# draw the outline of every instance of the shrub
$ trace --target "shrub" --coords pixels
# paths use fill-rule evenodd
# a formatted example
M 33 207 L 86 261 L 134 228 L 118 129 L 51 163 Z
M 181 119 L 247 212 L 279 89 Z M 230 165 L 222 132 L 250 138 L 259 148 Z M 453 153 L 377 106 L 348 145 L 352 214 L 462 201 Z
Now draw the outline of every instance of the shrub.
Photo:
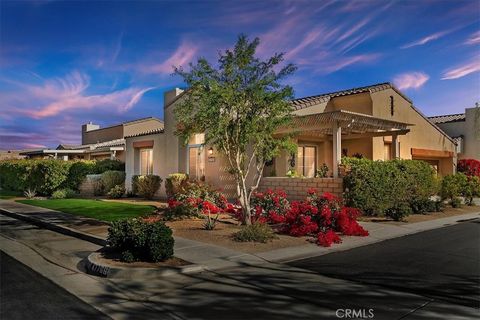
M 117 185 L 111 189 L 110 190 L 107 194 L 108 197 L 114 199 L 122 198 L 125 193 L 125 188 L 123 184 L 118 184 L 120 185 Z
M 330 247 L 332 243 L 341 243 L 341 240 L 337 233 L 336 233 L 332 230 L 330 229 L 324 232 L 319 232 L 317 236 L 317 242 L 320 246 L 329 247 Z
M 453 208 L 457 208 L 461 207 L 462 203 L 462 200 L 460 198 L 456 197 L 454 199 L 453 197 L 449 203 L 450 203 L 450 204 Z
M 444 176 L 441 183 L 441 190 L 440 194 L 442 199 L 447 199 L 453 206 L 458 204 L 459 201 L 453 200 L 464 194 L 467 187 L 468 181 L 467 176 L 462 173 L 458 173 L 456 174 Z
M 209 185 L 205 183 L 197 181 L 186 181 L 180 191 L 175 194 L 174 199 L 181 201 L 191 198 L 201 199 L 202 201 L 206 201 L 210 202 L 223 209 L 225 208 L 228 202 L 225 196 L 220 191 L 215 189 Z
M 119 185 L 123 184 L 125 181 L 125 172 L 121 171 L 106 171 L 101 175 L 101 179 L 104 189 L 104 190 L 109 191 L 116 186 Z
M 34 188 L 33 190 L 29 188 L 25 191 L 24 192 L 24 196 L 28 199 L 32 199 L 36 197 L 36 191 Z
M 108 231 L 108 240 L 109 245 L 121 253 L 124 260 L 134 261 L 138 260 L 143 261 L 150 261 L 154 262 L 163 261 L 173 256 L 174 239 L 172 235 L 172 230 L 160 221 L 147 222 L 141 219 L 126 219 L 112 222 L 111 226 Z
M 95 166 L 95 172 L 91 173 L 97 174 L 101 174 L 107 171 L 125 171 L 125 164 L 119 160 L 105 159 L 104 160 L 96 161 Z
M 152 199 L 161 186 L 162 180 L 159 176 L 155 175 L 141 175 L 132 177 L 132 184 L 133 184 L 132 188 L 134 192 L 144 198 L 148 199 Z
M 175 174 L 171 174 L 166 178 L 165 182 L 165 186 L 167 197 L 170 198 L 174 197 L 176 193 L 182 192 L 182 190 L 188 180 L 188 175 L 183 173 L 173 173 Z
M 275 234 L 271 227 L 268 224 L 258 223 L 259 222 L 248 225 L 242 226 L 240 230 L 233 235 L 233 240 L 240 242 L 258 242 L 265 243 L 276 238 Z
M 442 210 L 442 206 L 443 202 L 439 200 L 423 199 L 417 199 L 419 200 L 412 201 L 411 206 L 412 212 L 416 214 L 422 214 L 430 212 L 438 212 Z
M 463 173 L 468 176 L 475 176 L 480 178 L 480 162 L 479 160 L 471 159 L 463 159 L 458 161 L 457 169 L 459 173 L 460 172 Z
M 425 201 L 435 194 L 438 189 L 438 181 L 433 170 L 429 164 L 423 161 L 411 160 L 374 161 L 366 159 L 344 158 L 342 161 L 346 168 L 346 175 L 344 178 L 344 197 L 348 206 L 358 208 L 366 215 L 380 216 L 384 216 L 389 209 L 396 211 L 401 208 L 397 204 L 402 203 L 402 208 L 407 209 L 403 204 L 408 204 L 411 208 L 416 202 Z
M 462 194 L 463 195 L 465 199 L 465 203 L 468 205 L 474 205 L 473 198 L 475 197 L 479 197 L 480 195 L 480 177 L 476 176 L 471 176 L 467 177 L 467 182 L 464 187 L 464 191 L 463 189 Z
M 77 190 L 87 175 L 96 173 L 96 169 L 97 161 L 84 160 L 82 161 L 77 161 L 73 162 L 69 170 L 68 177 L 66 181 L 65 186 L 72 189 Z
M 255 212 L 252 215 L 252 222 L 258 221 L 261 222 L 269 221 L 274 223 L 278 223 L 283 222 L 286 214 L 290 207 L 290 204 L 287 198 L 286 193 L 282 190 L 273 190 L 269 189 L 264 192 L 256 192 L 252 195 L 251 202 L 251 206 Z
M 76 194 L 74 190 L 67 188 L 65 189 L 59 189 L 53 192 L 51 196 L 52 199 L 63 199 L 72 198 L 76 196 Z
M 207 213 L 203 226 L 205 230 L 213 230 L 216 226 L 217 221 L 218 221 L 219 216 L 218 212 L 215 217 L 212 218 L 210 213 Z
M 320 168 L 316 170 L 315 175 L 315 177 L 319 178 L 323 178 L 327 177 L 327 176 L 329 169 L 328 167 L 324 162 L 321 167 L 320 165 Z
M 391 218 L 396 221 L 400 221 L 404 220 L 404 218 L 412 213 L 412 209 L 410 205 L 407 203 L 397 203 L 392 207 L 386 210 L 386 216 Z

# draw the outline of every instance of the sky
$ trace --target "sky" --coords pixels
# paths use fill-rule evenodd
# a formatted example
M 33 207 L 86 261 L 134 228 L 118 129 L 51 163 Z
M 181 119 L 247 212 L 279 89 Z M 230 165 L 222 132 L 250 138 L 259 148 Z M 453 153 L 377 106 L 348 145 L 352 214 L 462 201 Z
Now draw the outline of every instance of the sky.
M 296 98 L 389 81 L 411 98 L 416 106 L 427 115 L 460 113 L 480 100 L 480 1 L 443 0 L 387 1 L 383 0 L 363 1 L 157 1 L 2 1 L 0 5 L 0 149 L 16 149 L 54 147 L 61 143 L 79 144 L 81 139 L 81 125 L 90 121 L 105 126 L 148 116 L 163 118 L 163 93 L 175 87 L 184 87 L 181 78 L 172 75 L 173 66 L 186 66 L 201 56 L 215 63 L 220 52 L 232 47 L 240 33 L 260 38 L 261 43 L 257 50 L 258 57 L 267 58 L 277 52 L 285 52 L 285 62 L 297 64 L 298 70 L 285 81 L 294 88 Z

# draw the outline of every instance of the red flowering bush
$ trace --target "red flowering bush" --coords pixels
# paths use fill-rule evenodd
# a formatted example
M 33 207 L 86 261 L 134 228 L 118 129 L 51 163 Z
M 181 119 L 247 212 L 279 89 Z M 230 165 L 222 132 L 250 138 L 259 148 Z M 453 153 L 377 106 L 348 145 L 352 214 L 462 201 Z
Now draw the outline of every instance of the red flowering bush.
M 333 243 L 340 243 L 341 239 L 336 232 L 352 236 L 367 236 L 368 232 L 359 225 L 356 219 L 360 214 L 360 210 L 353 208 L 345 207 L 339 198 L 332 194 L 328 193 L 319 194 L 315 189 L 309 189 L 306 201 L 296 201 L 292 202 L 290 208 L 285 216 L 283 231 L 292 236 L 316 235 L 318 245 L 329 246 Z
M 473 159 L 463 159 L 458 161 L 458 163 L 457 167 L 458 171 L 463 173 L 468 176 L 476 176 L 480 178 L 480 161 Z
M 332 230 L 333 229 L 328 229 L 327 231 L 323 232 L 322 231 L 318 233 L 317 238 L 317 243 L 322 246 L 326 247 L 330 247 L 332 243 L 341 243 L 341 240 L 337 233 Z
M 290 206 L 286 193 L 282 190 L 273 190 L 269 189 L 264 192 L 257 192 L 252 195 L 251 206 L 253 211 L 252 218 L 252 222 L 258 222 L 263 223 L 267 222 L 272 223 L 283 223 L 285 219 L 285 216 Z

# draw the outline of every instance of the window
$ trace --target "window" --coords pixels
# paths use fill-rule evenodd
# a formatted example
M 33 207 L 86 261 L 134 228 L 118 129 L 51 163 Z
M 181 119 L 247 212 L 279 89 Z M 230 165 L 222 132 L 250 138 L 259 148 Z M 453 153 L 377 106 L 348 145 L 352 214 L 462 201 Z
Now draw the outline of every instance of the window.
M 205 155 L 204 146 L 188 146 L 188 173 L 190 178 L 198 180 L 203 180 L 205 175 Z
M 297 162 L 297 173 L 302 175 L 306 177 L 314 177 L 316 168 L 316 147 L 312 146 L 299 146 L 297 154 L 298 161 Z
M 140 174 L 142 175 L 146 175 L 153 174 L 153 149 L 140 149 Z

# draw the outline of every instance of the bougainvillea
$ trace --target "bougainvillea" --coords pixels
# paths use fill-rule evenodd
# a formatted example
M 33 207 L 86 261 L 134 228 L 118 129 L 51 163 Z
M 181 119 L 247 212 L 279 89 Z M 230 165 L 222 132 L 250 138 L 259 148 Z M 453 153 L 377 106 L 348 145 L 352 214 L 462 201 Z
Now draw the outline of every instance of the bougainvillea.
M 473 159 L 463 159 L 458 161 L 458 163 L 457 167 L 458 171 L 463 173 L 467 175 L 468 176 L 476 176 L 480 178 L 480 161 Z
M 264 192 L 257 192 L 252 195 L 251 203 L 251 207 L 253 211 L 252 216 L 252 222 L 259 222 L 280 223 L 284 222 L 286 212 L 288 211 L 290 205 L 286 194 L 283 190 L 273 190 L 269 189 Z
M 326 247 L 330 247 L 332 243 L 341 243 L 341 240 L 339 236 L 336 232 L 331 229 L 327 229 L 329 230 L 322 232 L 324 231 L 319 232 L 317 236 L 317 243 L 322 246 Z

